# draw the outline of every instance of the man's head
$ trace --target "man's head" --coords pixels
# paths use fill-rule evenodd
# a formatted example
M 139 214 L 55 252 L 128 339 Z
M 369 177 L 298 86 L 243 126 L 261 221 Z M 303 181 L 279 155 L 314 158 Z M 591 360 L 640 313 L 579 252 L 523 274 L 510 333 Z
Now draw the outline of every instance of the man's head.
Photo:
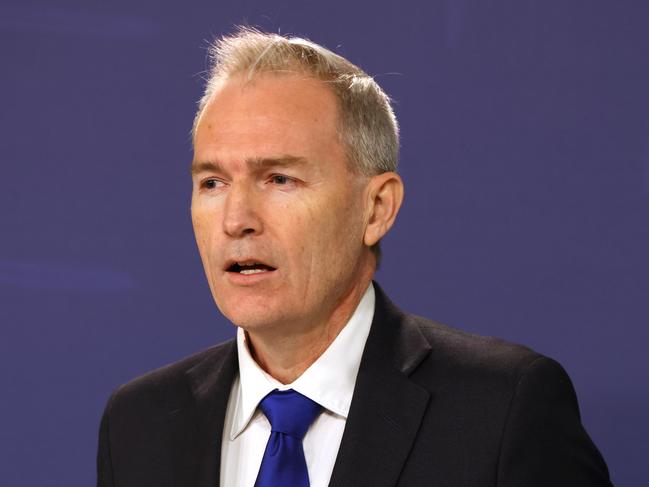
M 402 200 L 402 183 L 395 173 L 398 148 L 397 125 L 387 97 L 371 78 L 346 60 L 310 42 L 247 30 L 217 42 L 213 48 L 214 66 L 194 123 L 194 143 L 192 215 L 197 241 L 212 293 L 221 311 L 236 324 L 250 330 L 283 326 L 295 333 L 304 322 L 312 322 L 314 326 L 331 319 L 344 302 L 365 289 L 377 264 L 376 245 L 392 224 Z

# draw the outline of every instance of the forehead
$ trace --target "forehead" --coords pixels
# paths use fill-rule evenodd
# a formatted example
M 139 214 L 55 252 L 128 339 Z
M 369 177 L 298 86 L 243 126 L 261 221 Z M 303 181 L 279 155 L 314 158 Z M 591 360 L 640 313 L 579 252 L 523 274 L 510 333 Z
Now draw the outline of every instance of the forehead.
M 281 133 L 286 138 L 292 134 L 306 142 L 313 139 L 338 138 L 338 105 L 337 100 L 331 89 L 323 82 L 306 75 L 294 74 L 261 74 L 249 80 L 242 76 L 226 79 L 210 98 L 198 120 L 195 140 L 197 144 L 213 139 L 250 135 L 254 137 L 269 135 L 276 137 Z

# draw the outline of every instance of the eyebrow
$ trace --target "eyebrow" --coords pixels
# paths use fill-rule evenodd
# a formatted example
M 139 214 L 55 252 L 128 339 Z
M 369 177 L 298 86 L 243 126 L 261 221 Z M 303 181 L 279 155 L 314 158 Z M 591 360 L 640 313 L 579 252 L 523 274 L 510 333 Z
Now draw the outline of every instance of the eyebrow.
M 253 170 L 260 170 L 272 167 L 288 167 L 305 164 L 309 161 L 303 156 L 284 155 L 282 156 L 274 157 L 252 158 L 246 160 L 246 164 Z M 217 161 L 204 161 L 200 162 L 192 162 L 190 170 L 192 175 L 204 172 L 225 172 L 222 165 Z
M 202 162 L 192 162 L 190 169 L 192 176 L 204 172 L 222 172 L 221 165 L 217 162 L 207 161 Z
M 288 155 L 278 157 L 262 158 L 255 158 L 247 160 L 246 162 L 251 168 L 258 170 L 273 167 L 288 167 L 305 164 L 307 163 L 307 159 L 304 157 Z

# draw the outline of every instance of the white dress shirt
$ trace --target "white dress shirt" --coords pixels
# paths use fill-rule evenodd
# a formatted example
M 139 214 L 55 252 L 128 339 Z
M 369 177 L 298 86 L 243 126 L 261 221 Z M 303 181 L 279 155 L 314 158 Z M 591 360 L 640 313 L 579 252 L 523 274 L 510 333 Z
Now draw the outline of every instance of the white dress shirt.
M 235 380 L 230 393 L 226 414 L 222 440 L 220 479 L 220 487 L 254 487 L 267 442 L 271 432 L 270 424 L 257 405 L 270 391 L 293 389 L 321 405 L 324 410 L 310 427 L 302 441 L 311 487 L 326 487 L 331 477 L 352 399 L 354 387 L 363 351 L 369 332 L 374 313 L 375 295 L 372 284 L 370 284 L 355 311 L 346 325 L 326 350 L 300 377 L 290 384 L 283 385 L 261 369 L 250 354 L 243 329 L 239 328 L 237 332 L 239 375 Z

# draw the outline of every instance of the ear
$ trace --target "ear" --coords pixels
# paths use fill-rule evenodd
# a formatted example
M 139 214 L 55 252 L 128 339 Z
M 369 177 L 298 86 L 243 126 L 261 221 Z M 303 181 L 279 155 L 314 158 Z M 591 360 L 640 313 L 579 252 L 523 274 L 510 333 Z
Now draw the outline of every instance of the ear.
M 367 207 L 367 222 L 364 237 L 364 244 L 369 247 L 377 243 L 388 231 L 392 226 L 403 201 L 404 191 L 403 183 L 399 175 L 394 172 L 387 172 L 372 177 L 367 186 L 367 197 L 366 201 Z

